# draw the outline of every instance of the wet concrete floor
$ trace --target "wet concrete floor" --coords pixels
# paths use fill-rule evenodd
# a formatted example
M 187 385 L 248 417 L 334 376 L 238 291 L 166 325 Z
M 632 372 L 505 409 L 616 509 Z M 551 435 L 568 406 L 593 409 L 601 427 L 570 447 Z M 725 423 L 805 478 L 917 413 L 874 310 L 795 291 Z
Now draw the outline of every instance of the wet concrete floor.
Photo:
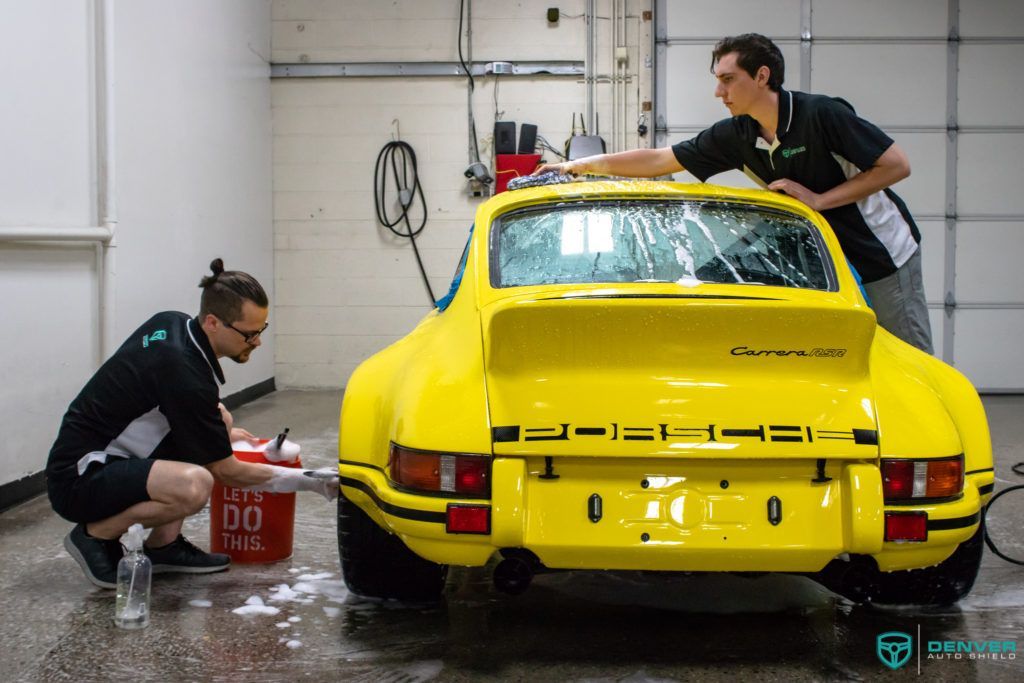
M 60 544 L 71 525 L 54 515 L 44 496 L 0 514 L 0 588 L 3 604 L 0 626 L 0 680 L 35 681 L 362 681 L 408 683 L 423 681 L 784 681 L 879 680 L 1018 681 L 1024 679 L 1024 659 L 927 659 L 927 652 L 898 671 L 886 669 L 875 654 L 877 635 L 900 630 L 926 641 L 1011 641 L 1024 646 L 1024 570 L 987 553 L 973 593 L 956 607 L 938 610 L 914 608 L 883 609 L 854 605 L 799 577 L 676 576 L 571 572 L 541 575 L 521 597 L 504 596 L 491 586 L 489 568 L 452 568 L 443 605 L 433 607 L 359 601 L 346 593 L 338 568 L 334 506 L 313 494 L 299 495 L 293 558 L 270 565 L 234 565 L 229 572 L 205 576 L 154 576 L 151 627 L 140 631 L 121 631 L 112 624 L 113 592 L 92 587 Z M 288 425 L 308 467 L 334 464 L 339 393 L 283 391 L 235 410 L 236 424 L 268 437 Z M 997 460 L 997 490 L 1024 482 L 1009 466 L 1024 459 L 1024 397 L 986 397 Z M 991 526 L 1003 552 L 1024 558 L 1024 492 L 1003 497 L 992 511 Z M 208 511 L 186 521 L 185 535 L 203 547 L 209 540 Z M 244 616 L 233 612 L 250 602 L 251 611 L 278 612 Z

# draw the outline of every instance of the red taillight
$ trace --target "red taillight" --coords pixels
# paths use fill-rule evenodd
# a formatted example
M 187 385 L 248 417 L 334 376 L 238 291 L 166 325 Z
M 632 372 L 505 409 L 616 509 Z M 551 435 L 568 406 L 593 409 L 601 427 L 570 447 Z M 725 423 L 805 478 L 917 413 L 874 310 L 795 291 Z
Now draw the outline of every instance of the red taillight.
M 885 541 L 890 542 L 927 541 L 927 514 L 923 512 L 902 513 L 896 512 L 886 512 L 884 517 L 885 523 Z
M 489 460 L 481 457 L 463 457 L 455 456 L 455 492 L 470 492 L 484 495 L 488 489 L 488 483 Z
M 426 492 L 485 497 L 489 495 L 489 482 L 490 460 L 489 456 L 424 451 L 414 450 L 391 444 L 389 459 L 389 476 L 394 483 L 403 488 Z
M 946 498 L 957 496 L 962 492 L 964 479 L 963 455 L 950 458 L 910 460 L 912 459 L 882 459 L 881 466 L 884 499 L 888 502 Z
M 446 518 L 446 532 L 451 533 L 490 534 L 490 506 L 448 504 Z

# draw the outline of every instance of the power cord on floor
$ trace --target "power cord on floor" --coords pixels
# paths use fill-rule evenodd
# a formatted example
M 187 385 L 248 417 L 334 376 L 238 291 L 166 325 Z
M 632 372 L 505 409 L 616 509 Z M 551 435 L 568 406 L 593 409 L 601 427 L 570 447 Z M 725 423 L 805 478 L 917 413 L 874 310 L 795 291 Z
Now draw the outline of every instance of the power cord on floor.
M 378 156 L 375 169 L 374 188 L 375 207 L 378 221 L 398 236 L 409 238 L 432 306 L 437 304 L 416 243 L 415 237 L 421 233 L 427 221 L 427 208 L 419 179 L 415 152 L 409 144 L 400 140 L 393 140 L 384 146 Z M 387 192 L 389 165 L 398 196 L 400 214 L 393 219 L 387 214 Z M 409 210 L 418 194 L 423 213 L 421 222 L 416 229 L 412 228 L 409 216 Z M 405 223 L 406 233 L 395 228 L 401 222 Z
M 1002 490 L 993 496 L 983 510 L 982 517 L 982 523 L 984 530 L 984 539 L 986 544 L 995 555 L 1008 562 L 1018 565 L 1024 566 L 1024 560 L 1014 558 L 1007 555 L 1000 551 L 992 539 L 987 526 L 987 517 L 988 513 L 997 500 L 1008 493 L 1019 490 L 1024 489 L 1024 485 L 1014 485 Z M 1024 476 L 1024 462 L 1020 462 L 1012 466 L 1012 471 L 1020 476 Z

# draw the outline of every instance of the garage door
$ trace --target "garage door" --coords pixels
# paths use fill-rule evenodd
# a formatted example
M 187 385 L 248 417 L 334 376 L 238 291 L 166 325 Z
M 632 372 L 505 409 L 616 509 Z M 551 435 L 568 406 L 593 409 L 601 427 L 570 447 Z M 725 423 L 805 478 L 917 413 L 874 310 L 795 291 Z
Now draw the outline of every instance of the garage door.
M 914 214 L 922 233 L 925 285 L 937 355 L 962 370 L 980 390 L 990 392 L 1024 392 L 1024 367 L 1017 355 L 1024 334 L 1024 138 L 1024 90 L 1019 87 L 1024 69 L 1024 4 L 996 0 L 865 0 L 855 3 L 840 0 L 656 0 L 655 118 L 658 147 L 692 136 L 728 113 L 713 95 L 714 79 L 710 72 L 711 47 L 721 37 L 755 30 L 777 41 L 785 57 L 787 88 L 842 96 L 897 141 L 910 157 L 913 175 L 895 187 Z M 714 177 L 713 182 L 751 187 L 751 182 L 738 171 Z M 696 181 L 685 172 L 679 180 Z

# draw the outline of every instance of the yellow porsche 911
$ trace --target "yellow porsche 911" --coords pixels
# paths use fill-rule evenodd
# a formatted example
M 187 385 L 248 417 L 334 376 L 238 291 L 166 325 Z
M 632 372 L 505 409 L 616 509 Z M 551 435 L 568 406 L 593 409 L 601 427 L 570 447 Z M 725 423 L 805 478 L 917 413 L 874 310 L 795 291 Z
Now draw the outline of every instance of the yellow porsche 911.
M 879 328 L 831 229 L 820 215 L 781 194 L 693 184 L 597 181 L 556 184 L 504 192 L 481 205 L 451 292 L 406 337 L 368 359 L 355 371 L 346 388 L 340 421 L 338 536 L 344 579 L 355 594 L 416 601 L 441 597 L 448 565 L 482 566 L 495 558 L 494 585 L 510 594 L 523 591 L 536 572 L 568 569 L 686 572 L 785 572 L 805 575 L 858 602 L 949 604 L 969 593 L 978 571 L 982 552 L 981 510 L 993 491 L 994 471 L 986 417 L 976 391 L 961 373 Z

